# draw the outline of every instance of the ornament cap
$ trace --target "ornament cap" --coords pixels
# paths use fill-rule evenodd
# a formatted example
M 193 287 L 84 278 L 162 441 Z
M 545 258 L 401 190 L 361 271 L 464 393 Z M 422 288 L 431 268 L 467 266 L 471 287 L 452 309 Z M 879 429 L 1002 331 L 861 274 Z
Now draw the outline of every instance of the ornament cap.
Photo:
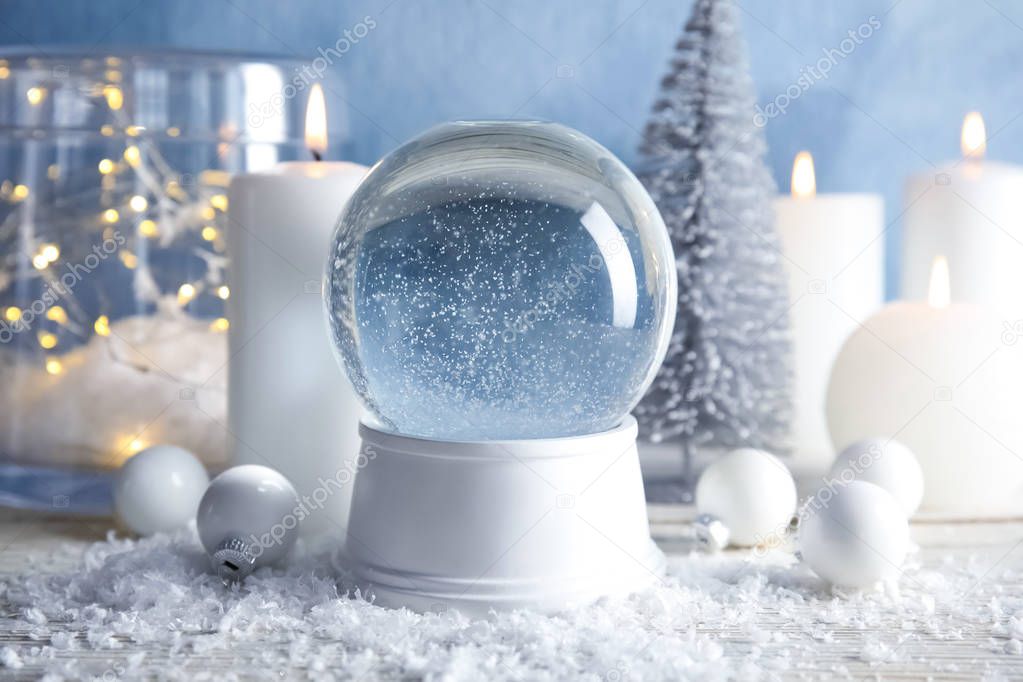
M 721 551 L 728 545 L 730 537 L 730 531 L 721 519 L 711 514 L 699 514 L 693 522 L 696 539 L 705 550 L 713 552 Z
M 218 575 L 225 581 L 240 581 L 249 575 L 254 569 L 255 560 L 249 544 L 237 537 L 229 537 L 220 543 L 211 555 L 212 564 Z

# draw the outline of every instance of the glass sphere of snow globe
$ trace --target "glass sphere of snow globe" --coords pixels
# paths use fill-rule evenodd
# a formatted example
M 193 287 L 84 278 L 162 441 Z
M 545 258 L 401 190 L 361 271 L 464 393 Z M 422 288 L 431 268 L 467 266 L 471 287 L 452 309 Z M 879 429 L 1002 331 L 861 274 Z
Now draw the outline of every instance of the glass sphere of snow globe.
M 594 434 L 618 427 L 646 391 L 664 357 L 674 321 L 676 286 L 675 262 L 664 223 L 645 189 L 619 159 L 587 136 L 559 124 L 519 121 L 468 121 L 440 125 L 397 149 L 374 167 L 344 207 L 334 235 L 325 274 L 324 299 L 333 343 L 339 360 L 368 411 L 370 427 L 403 435 L 450 441 L 520 440 Z

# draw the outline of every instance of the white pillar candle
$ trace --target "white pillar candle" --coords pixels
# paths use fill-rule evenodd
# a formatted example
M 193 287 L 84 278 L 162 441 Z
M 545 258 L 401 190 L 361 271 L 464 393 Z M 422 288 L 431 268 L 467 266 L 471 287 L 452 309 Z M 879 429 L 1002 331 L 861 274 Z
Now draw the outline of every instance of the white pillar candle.
M 928 271 L 934 258 L 940 255 L 947 257 L 953 282 L 952 300 L 982 304 L 1013 320 L 1023 316 L 1023 167 L 983 160 L 986 144 L 983 119 L 974 111 L 964 119 L 961 143 L 964 159 L 912 176 L 906 181 L 902 266 L 902 297 L 911 300 L 926 300 Z
M 789 311 L 793 345 L 793 417 L 791 440 L 793 450 L 790 468 L 800 475 L 816 475 L 825 472 L 835 455 L 825 419 L 825 403 L 827 384 L 833 362 L 842 344 L 852 331 L 883 304 L 884 251 L 883 244 L 883 199 L 875 194 L 816 194 L 812 157 L 802 151 L 795 159 L 792 178 L 792 196 L 777 198 L 775 202 L 776 222 L 789 279 L 791 304 Z
M 916 454 L 924 474 L 924 497 L 921 510 L 977 514 L 1002 511 L 1023 482 L 1023 423 L 1018 414 L 1023 401 L 1023 345 L 1004 337 L 1001 319 L 981 306 L 963 303 L 949 304 L 948 264 L 940 257 L 934 265 L 930 302 L 897 302 L 882 309 L 849 338 L 836 361 L 828 393 L 828 422 L 837 447 L 868 437 L 895 438 Z
M 282 163 L 267 172 L 239 175 L 230 183 L 228 245 L 231 260 L 227 306 L 229 321 L 229 421 L 232 438 L 231 463 L 272 466 L 289 478 L 303 498 L 304 527 L 313 532 L 341 533 L 346 523 L 359 440 L 360 404 L 333 356 L 323 315 L 320 285 L 333 228 L 342 208 L 368 169 L 355 163 L 313 161 Z M 307 129 L 310 147 L 317 156 L 326 148 L 325 115 L 318 116 L 314 107 L 323 100 L 311 93 Z M 317 134 L 316 125 L 322 125 L 322 136 Z

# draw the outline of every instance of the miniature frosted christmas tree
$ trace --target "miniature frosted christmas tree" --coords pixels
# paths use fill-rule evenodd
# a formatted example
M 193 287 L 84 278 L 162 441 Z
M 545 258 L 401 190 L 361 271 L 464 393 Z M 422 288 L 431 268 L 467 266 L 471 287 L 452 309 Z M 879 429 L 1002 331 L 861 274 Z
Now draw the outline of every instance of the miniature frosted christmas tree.
M 788 296 L 770 201 L 776 188 L 763 160 L 766 147 L 763 132 L 754 125 L 754 91 L 734 5 L 728 0 L 697 0 L 677 46 L 643 137 L 640 177 L 658 206 L 671 235 L 679 280 L 678 313 L 668 354 L 656 380 L 635 412 L 647 440 L 681 442 L 687 463 L 695 448 L 749 446 L 784 452 L 790 409 L 789 381 Z

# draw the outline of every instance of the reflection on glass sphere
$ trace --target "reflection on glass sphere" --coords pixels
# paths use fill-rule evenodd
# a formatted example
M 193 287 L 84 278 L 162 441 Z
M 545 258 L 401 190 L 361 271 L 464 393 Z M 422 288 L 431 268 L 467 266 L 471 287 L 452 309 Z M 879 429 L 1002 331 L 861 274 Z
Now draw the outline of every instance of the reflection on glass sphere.
M 396 150 L 374 168 L 345 207 L 334 236 L 326 272 L 325 305 L 338 358 L 375 421 L 373 426 L 407 435 L 448 440 L 528 439 L 597 433 L 617 426 L 644 393 L 664 356 L 673 323 L 676 292 L 674 260 L 662 219 L 642 186 L 617 158 L 585 135 L 549 122 L 453 122 L 433 129 Z

